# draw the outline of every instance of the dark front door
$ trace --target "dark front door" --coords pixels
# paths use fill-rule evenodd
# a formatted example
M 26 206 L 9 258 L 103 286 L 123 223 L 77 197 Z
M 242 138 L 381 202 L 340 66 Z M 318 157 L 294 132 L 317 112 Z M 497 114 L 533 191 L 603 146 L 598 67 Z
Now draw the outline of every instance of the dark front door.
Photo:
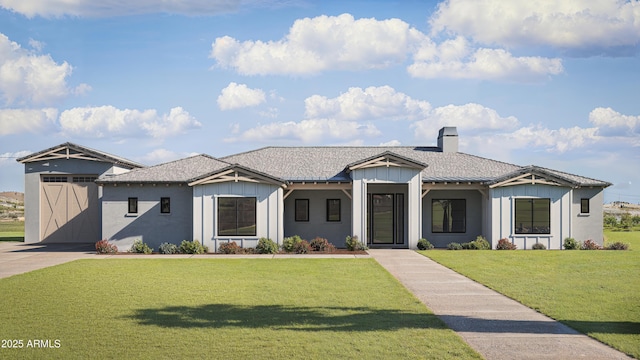
M 404 194 L 369 194 L 368 199 L 368 222 L 369 226 L 368 230 L 368 243 L 372 245 L 385 245 L 404 244 Z

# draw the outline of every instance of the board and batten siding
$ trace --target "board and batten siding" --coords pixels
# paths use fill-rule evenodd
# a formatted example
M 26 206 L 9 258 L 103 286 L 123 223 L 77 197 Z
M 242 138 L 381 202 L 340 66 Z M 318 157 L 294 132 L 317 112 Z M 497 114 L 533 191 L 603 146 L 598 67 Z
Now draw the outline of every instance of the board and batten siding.
M 366 219 L 367 209 L 367 200 L 368 184 L 407 184 L 407 194 L 406 198 L 407 206 L 407 227 L 406 231 L 409 249 L 416 249 L 418 241 L 422 234 L 422 227 L 421 174 L 420 170 L 411 168 L 394 166 L 380 166 L 354 170 L 351 174 L 353 182 L 352 199 L 353 197 L 352 216 L 352 233 L 359 238 L 362 242 L 366 244 L 367 234 L 367 223 Z
M 193 186 L 193 237 L 204 245 L 209 247 L 210 251 L 216 251 L 221 243 L 233 241 L 242 247 L 255 247 L 261 237 L 269 238 L 281 245 L 283 237 L 283 216 L 284 212 L 282 187 L 269 184 L 239 181 L 237 182 L 225 182 L 199 185 Z M 217 220 L 218 216 L 217 211 L 218 197 L 256 197 L 256 236 L 218 236 Z
M 518 185 L 501 187 L 490 189 L 491 207 L 491 239 L 492 247 L 495 248 L 499 239 L 506 238 L 516 245 L 518 249 L 530 249 L 536 243 L 543 243 L 547 249 L 562 249 L 563 238 L 571 236 L 572 200 L 571 201 L 572 189 L 565 187 L 537 184 L 535 185 Z M 550 199 L 550 234 L 515 234 L 515 198 Z

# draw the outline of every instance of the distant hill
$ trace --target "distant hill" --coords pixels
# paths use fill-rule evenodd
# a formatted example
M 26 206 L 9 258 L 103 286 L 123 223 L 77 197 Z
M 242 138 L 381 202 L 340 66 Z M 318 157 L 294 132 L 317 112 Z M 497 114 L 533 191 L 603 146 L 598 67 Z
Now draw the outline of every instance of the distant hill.
M 23 203 L 24 201 L 24 193 L 18 192 L 0 192 L 0 200 Z

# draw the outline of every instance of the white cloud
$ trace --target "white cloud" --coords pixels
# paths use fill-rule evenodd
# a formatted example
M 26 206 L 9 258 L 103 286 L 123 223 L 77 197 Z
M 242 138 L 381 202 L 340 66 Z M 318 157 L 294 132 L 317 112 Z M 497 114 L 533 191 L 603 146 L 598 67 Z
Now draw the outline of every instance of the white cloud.
M 66 79 L 72 74 L 72 66 L 65 62 L 58 64 L 48 55 L 39 55 L 24 49 L 17 42 L 10 41 L 8 37 L 0 33 L 0 93 L 6 104 L 51 104 L 64 98 L 72 91 L 67 86 Z M 81 84 L 79 90 L 86 90 L 87 85 Z
M 0 136 L 15 134 L 26 132 L 39 133 L 44 133 L 54 128 L 58 112 L 56 109 L 50 108 L 46 108 L 44 109 L 0 109 Z
M 32 151 L 20 151 L 16 152 L 7 152 L 0 154 L 0 166 L 7 165 L 15 165 L 16 163 L 16 159 L 19 158 L 29 155 L 33 153 Z
M 561 60 L 556 58 L 552 59 L 541 57 L 516 57 L 506 50 L 482 48 L 475 49 L 462 36 L 446 41 L 439 45 L 426 41 L 414 56 L 415 63 L 409 66 L 407 70 L 412 76 L 420 78 L 455 78 L 500 80 L 533 81 L 540 79 L 545 79 L 550 75 L 556 75 L 564 72 Z
M 217 101 L 218 105 L 221 110 L 229 110 L 247 107 L 253 107 L 265 102 L 265 92 L 260 89 L 250 89 L 244 84 L 238 84 L 232 81 L 226 88 L 222 89 L 221 94 L 218 96 Z
M 349 13 L 338 16 L 322 16 L 297 20 L 283 39 L 276 41 L 240 41 L 228 36 L 220 37 L 213 42 L 210 57 L 216 60 L 219 66 L 233 69 L 243 75 L 287 74 L 294 75 L 307 75 L 329 70 L 356 70 L 383 68 L 404 63 L 411 54 L 415 62 L 406 69 L 412 76 L 422 78 L 437 78 L 508 79 L 530 81 L 561 73 L 563 69 L 560 59 L 550 59 L 542 57 L 517 57 L 502 49 L 473 48 L 463 37 L 448 40 L 437 46 L 428 36 L 399 19 L 378 20 L 374 19 L 355 19 Z
M 417 139 L 436 139 L 437 133 L 440 128 L 446 126 L 455 126 L 464 131 L 471 130 L 480 131 L 480 132 L 515 129 L 519 124 L 518 119 L 513 116 L 504 117 L 499 115 L 496 110 L 474 103 L 470 103 L 463 105 L 451 105 L 435 108 L 422 120 L 416 122 L 412 125 L 415 129 L 414 133 Z
M 438 5 L 438 9 L 430 19 L 433 33 L 445 32 L 463 35 L 482 43 L 513 47 L 532 45 L 547 45 L 563 48 L 577 48 L 594 47 L 598 48 L 627 47 L 637 47 L 640 42 L 640 2 L 636 0 L 592 0 L 570 1 L 545 0 L 533 1 L 472 0 L 446 0 Z
M 431 110 L 431 105 L 426 101 L 416 100 L 403 93 L 397 91 L 389 86 L 363 88 L 353 87 L 346 92 L 333 99 L 318 95 L 314 95 L 305 99 L 305 118 L 328 118 L 340 120 L 361 120 L 365 119 L 372 120 L 378 119 L 411 120 L 424 117 Z
M 142 111 L 127 109 L 121 110 L 111 106 L 93 107 L 75 108 L 62 112 L 59 121 L 62 133 L 66 135 L 72 135 L 82 137 L 93 137 L 100 138 L 109 136 L 122 137 L 150 136 L 161 139 L 182 133 L 192 129 L 198 128 L 202 125 L 186 111 L 180 107 L 172 108 L 168 114 L 158 115 L 156 110 L 146 110 Z
M 63 0 L 0 0 L 0 6 L 31 18 L 35 16 L 52 17 L 73 16 L 88 17 L 123 16 L 129 15 L 153 13 L 165 13 L 189 15 L 211 15 L 231 12 L 250 6 L 277 6 L 281 4 L 286 5 L 290 1 L 282 0 L 168 0 L 160 2 L 153 0 L 112 0 L 108 1 L 78 0 L 71 1 Z
M 330 69 L 356 70 L 388 67 L 393 64 L 402 63 L 415 46 L 424 38 L 423 34 L 400 19 L 377 20 L 372 18 L 355 20 L 351 14 L 344 14 L 337 16 L 323 16 L 296 20 L 285 37 L 277 41 L 247 41 L 241 42 L 229 36 L 219 37 L 213 42 L 210 56 L 222 67 L 235 69 L 239 73 L 244 75 L 287 74 L 313 74 Z
M 589 121 L 596 126 L 612 129 L 619 129 L 630 134 L 640 135 L 640 116 L 636 116 L 624 115 L 610 108 L 604 108 L 600 107 L 593 110 L 589 115 Z
M 401 144 L 402 143 L 398 140 L 394 140 L 396 139 L 381 143 L 380 142 L 379 146 L 390 146 L 388 147 L 396 146 L 400 146 Z
M 258 141 L 256 142 L 279 140 L 296 140 L 306 143 L 322 143 L 328 139 L 332 139 L 347 140 L 362 136 L 367 137 L 376 136 L 381 133 L 374 125 L 368 124 L 363 124 L 353 121 L 340 121 L 329 119 L 315 119 L 311 120 L 305 120 L 298 122 L 281 122 L 262 125 L 246 130 L 236 137 L 225 139 L 230 142 L 239 141 Z

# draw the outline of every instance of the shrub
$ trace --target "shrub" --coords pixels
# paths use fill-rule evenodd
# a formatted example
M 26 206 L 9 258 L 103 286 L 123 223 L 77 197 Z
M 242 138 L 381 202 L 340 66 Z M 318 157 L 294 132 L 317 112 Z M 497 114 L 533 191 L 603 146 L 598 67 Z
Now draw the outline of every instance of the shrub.
M 476 240 L 472 242 L 475 243 L 476 249 L 481 250 L 490 250 L 491 248 L 491 246 L 489 242 L 482 236 L 477 236 Z
M 616 242 L 612 244 L 607 245 L 605 249 L 608 250 L 628 250 L 628 244 L 620 242 Z
M 331 252 L 335 250 L 335 246 L 328 241 L 327 239 L 319 237 L 315 237 L 310 243 L 310 245 L 313 251 L 326 252 Z
M 295 235 L 291 237 L 287 237 L 283 239 L 283 245 L 282 247 L 284 251 L 290 253 L 294 251 L 294 248 L 296 244 L 302 241 L 301 237 L 297 235 Z
M 509 241 L 508 239 L 504 238 L 498 241 L 496 248 L 498 250 L 516 250 L 517 248 L 517 246 Z
M 536 243 L 532 246 L 532 250 L 546 250 L 546 246 L 542 243 Z
M 434 248 L 434 247 L 427 239 L 423 238 L 420 238 L 417 244 L 418 249 L 423 250 L 429 250 Z
M 452 242 L 447 245 L 447 249 L 450 250 L 461 250 L 463 249 L 461 244 L 456 242 Z
M 258 243 L 255 249 L 256 252 L 262 254 L 274 254 L 278 252 L 279 248 L 279 246 L 272 240 L 264 237 L 259 239 Z
M 95 243 L 96 252 L 99 254 L 110 254 L 117 253 L 118 249 L 116 245 L 114 244 L 109 243 L 106 239 L 104 239 Z
M 566 238 L 565 238 L 563 242 L 563 246 L 565 250 L 576 250 L 580 249 L 580 243 L 576 240 L 574 238 L 568 237 Z
M 346 246 L 349 251 L 363 251 L 368 249 L 367 247 L 360 242 L 357 236 L 347 236 L 345 242 Z
M 218 252 L 224 254 L 235 254 L 240 253 L 242 249 L 235 242 L 231 241 L 229 242 L 220 244 L 218 247 Z
M 296 243 L 294 247 L 294 253 L 299 254 L 305 254 L 310 252 L 311 251 L 311 247 L 308 241 L 304 240 L 301 241 Z
M 584 250 L 598 250 L 602 249 L 602 247 L 594 241 L 590 239 L 588 239 L 582 244 L 581 249 Z
M 174 254 L 178 252 L 178 246 L 174 244 L 165 242 L 160 245 L 158 249 L 159 253 L 164 254 Z
M 199 243 L 197 240 L 191 241 L 183 240 L 179 246 L 178 249 L 179 253 L 184 254 L 202 254 L 208 252 L 208 248 Z
M 153 249 L 149 247 L 146 243 L 139 239 L 135 240 L 130 249 L 129 252 L 134 253 L 152 254 Z

